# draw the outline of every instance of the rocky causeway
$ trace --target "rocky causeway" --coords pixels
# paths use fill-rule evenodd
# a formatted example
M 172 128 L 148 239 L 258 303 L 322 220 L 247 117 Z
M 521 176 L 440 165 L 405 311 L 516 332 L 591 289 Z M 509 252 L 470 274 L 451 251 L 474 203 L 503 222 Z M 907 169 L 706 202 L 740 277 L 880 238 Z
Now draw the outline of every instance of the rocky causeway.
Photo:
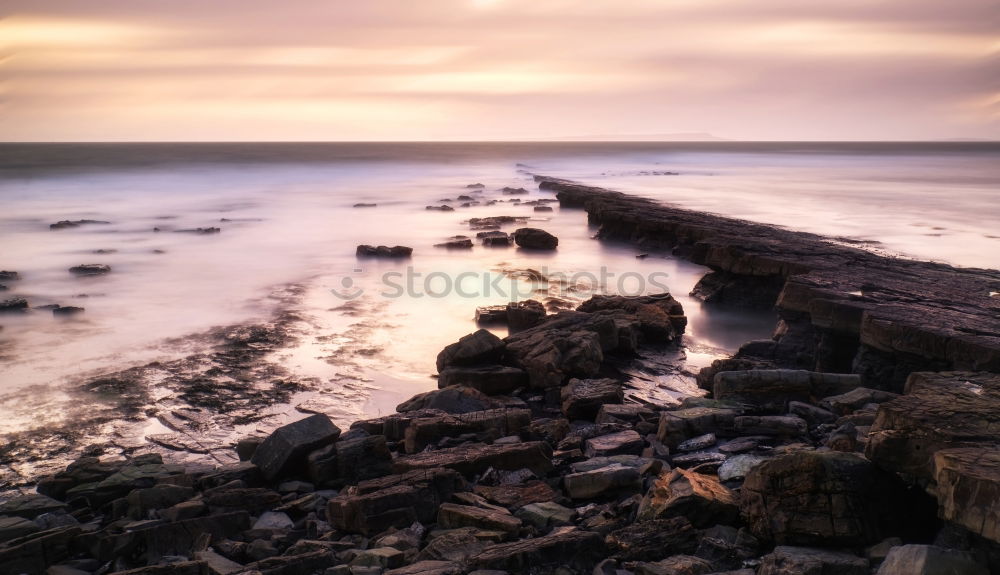
M 0 501 L 0 574 L 159 574 L 499 575 L 504 573 L 626 575 L 835 575 L 988 574 L 1000 569 L 1000 272 L 910 260 L 859 249 L 850 242 L 702 213 L 555 178 L 535 176 L 540 189 L 554 192 L 562 209 L 584 209 L 601 238 L 632 242 L 643 254 L 669 253 L 710 268 L 693 293 L 709 304 L 739 309 L 774 308 L 779 317 L 772 339 L 747 342 L 737 353 L 701 370 L 696 379 L 707 395 L 668 403 L 629 394 L 621 366 L 633 360 L 672 357 L 688 326 L 684 308 L 671 294 L 593 297 L 572 309 L 552 312 L 536 301 L 480 310 L 483 323 L 505 323 L 511 331 L 504 339 L 480 329 L 445 347 L 437 357 L 438 388 L 402 402 L 394 413 L 339 428 L 326 413 L 316 413 L 263 435 L 248 435 L 226 445 L 196 432 L 218 424 L 196 409 L 177 409 L 171 416 L 183 432 L 159 440 L 188 442 L 213 462 L 174 461 L 137 449 L 124 459 L 88 454 L 34 481 L 34 491 Z M 271 344 L 289 336 L 294 316 L 265 325 L 204 335 L 214 351 L 169 364 L 152 364 L 91 383 L 119 398 L 118 409 L 138 414 L 149 404 L 132 381 L 151 376 L 184 393 L 185 401 L 237 422 L 254 420 L 256 402 L 285 397 L 291 389 L 309 385 L 276 370 L 263 359 Z M 559 240 L 542 229 L 520 228 L 509 239 L 526 249 L 553 250 Z M 408 247 L 362 246 L 357 254 L 368 257 L 408 257 Z M 228 385 L 220 388 L 202 375 L 225 373 Z M 10 445 L 3 456 L 17 456 L 18 445 Z M 63 222 L 59 228 L 99 222 Z

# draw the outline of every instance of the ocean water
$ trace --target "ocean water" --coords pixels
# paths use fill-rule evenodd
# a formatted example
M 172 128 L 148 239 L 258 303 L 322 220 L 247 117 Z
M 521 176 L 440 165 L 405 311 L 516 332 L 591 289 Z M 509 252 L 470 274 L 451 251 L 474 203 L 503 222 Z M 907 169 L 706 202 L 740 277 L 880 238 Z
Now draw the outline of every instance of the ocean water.
M 0 315 L 0 435 L 72 422 L 82 400 L 74 390 L 86 377 L 198 352 L 196 335 L 212 328 L 262 321 L 289 307 L 297 315 L 296 341 L 273 353 L 272 361 L 317 385 L 269 412 L 274 425 L 300 415 L 295 405 L 314 401 L 341 423 L 393 411 L 393 405 L 415 393 L 435 388 L 434 359 L 442 347 L 475 330 L 474 308 L 528 297 L 573 303 L 596 293 L 674 293 L 691 319 L 678 373 L 652 380 L 669 394 L 693 393 L 690 374 L 748 340 L 768 336 L 775 322 L 772 314 L 735 314 L 701 305 L 686 295 L 706 269 L 662 255 L 637 260 L 635 247 L 596 241 L 581 209 L 538 212 L 509 200 L 552 199 L 532 183 L 532 172 L 578 180 L 693 208 L 840 237 L 886 252 L 966 266 L 1000 267 L 1000 148 L 991 144 L 623 144 L 603 143 L 461 144 L 369 144 L 0 144 L 0 268 L 22 274 L 0 297 L 25 297 L 33 307 L 51 304 L 83 306 L 87 311 L 71 320 L 58 320 L 48 311 Z M 471 235 L 467 219 L 499 215 L 521 216 L 561 238 L 554 253 L 527 252 L 513 247 L 447 250 L 433 246 L 457 234 Z M 357 244 L 407 245 L 415 249 L 409 260 L 360 260 L 354 256 Z M 541 285 L 507 277 L 528 268 L 568 280 Z M 74 277 L 67 268 L 86 263 L 109 264 L 113 272 L 98 277 Z M 81 218 L 111 222 L 50 231 L 50 223 Z M 528 196 L 508 196 L 499 191 L 506 186 L 527 188 Z M 221 227 L 218 234 L 176 233 L 198 227 Z M 450 198 L 454 212 L 426 211 Z M 459 208 L 462 194 L 475 197 L 481 204 Z M 294 285 L 296 298 L 274 298 Z M 378 204 L 375 208 L 352 208 L 359 202 Z M 465 187 L 482 182 L 482 192 Z

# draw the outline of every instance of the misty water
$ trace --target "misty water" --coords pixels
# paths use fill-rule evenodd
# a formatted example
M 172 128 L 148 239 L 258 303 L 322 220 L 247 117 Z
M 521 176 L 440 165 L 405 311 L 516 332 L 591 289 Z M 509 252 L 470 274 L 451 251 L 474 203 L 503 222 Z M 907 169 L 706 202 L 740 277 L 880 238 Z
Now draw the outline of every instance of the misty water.
M 695 393 L 690 374 L 748 340 L 770 336 L 774 315 L 737 313 L 706 307 L 686 295 L 706 269 L 658 253 L 639 260 L 635 247 L 595 240 L 584 211 L 555 208 L 551 214 L 511 202 L 553 198 L 532 184 L 532 172 L 578 180 L 692 208 L 836 236 L 891 254 L 944 261 L 961 266 L 1000 267 L 1000 149 L 991 145 L 899 145 L 647 144 L 167 144 L 163 145 L 0 145 L 0 269 L 18 271 L 23 279 L 9 282 L 0 299 L 25 296 L 32 307 L 54 304 L 86 307 L 85 313 L 62 321 L 46 310 L 0 315 L 0 435 L 71 422 L 88 401 L 74 390 L 80 381 L 106 372 L 199 352 L 197 335 L 211 328 L 265 320 L 287 307 L 296 313 L 295 342 L 275 351 L 272 360 L 316 385 L 283 405 L 265 407 L 269 427 L 302 415 L 304 405 L 329 413 L 339 424 L 389 412 L 404 398 L 436 387 L 434 359 L 442 347 L 475 330 L 475 307 L 531 297 L 564 299 L 571 304 L 597 293 L 657 293 L 667 289 L 681 301 L 690 320 L 678 372 L 651 380 L 669 394 Z M 457 234 L 471 235 L 467 219 L 503 215 L 530 217 L 527 226 L 544 228 L 560 238 L 557 252 L 529 252 L 514 247 L 447 250 L 433 246 Z M 415 249 L 409 260 L 359 260 L 354 255 L 357 244 L 406 245 Z M 540 286 L 507 277 L 526 268 L 570 278 L 565 284 Z M 67 269 L 86 262 L 111 265 L 110 275 L 75 278 Z M 51 222 L 82 219 L 111 222 L 50 231 Z M 176 233 L 198 227 L 221 227 L 218 234 Z M 504 186 L 528 188 L 527 196 L 503 195 Z M 454 212 L 427 211 L 447 198 Z M 481 205 L 460 207 L 462 194 L 474 197 Z M 144 430 L 161 430 L 153 414 Z M 295 298 L 275 297 L 295 285 Z M 466 188 L 482 182 L 482 192 Z

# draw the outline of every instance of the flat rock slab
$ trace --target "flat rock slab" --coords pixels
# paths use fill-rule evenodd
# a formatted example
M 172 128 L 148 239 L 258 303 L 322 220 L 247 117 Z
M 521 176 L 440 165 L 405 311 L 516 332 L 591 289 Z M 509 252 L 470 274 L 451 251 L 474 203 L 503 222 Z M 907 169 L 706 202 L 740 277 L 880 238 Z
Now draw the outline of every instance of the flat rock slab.
M 568 528 L 564 531 L 560 531 L 546 536 L 500 544 L 489 547 L 479 554 L 471 558 L 470 563 L 472 568 L 487 569 L 502 569 L 517 573 L 526 572 L 528 568 L 535 568 L 546 565 L 569 565 L 578 564 L 589 567 L 599 558 L 603 556 L 605 549 L 603 538 L 596 533 Z
M 486 364 L 497 364 L 503 358 L 505 345 L 501 339 L 483 328 L 473 333 L 462 337 L 459 341 L 444 348 L 437 357 L 437 368 L 439 372 L 450 366 L 472 366 Z
M 441 467 L 454 469 L 466 476 L 484 472 L 489 468 L 512 471 L 527 468 L 542 476 L 552 469 L 551 449 L 545 442 L 526 442 L 517 444 L 501 445 L 465 444 L 457 447 L 403 456 L 393 460 L 394 471 L 401 474 L 411 470 Z
M 773 552 L 762 559 L 759 575 L 790 575 L 813 574 L 859 575 L 870 575 L 869 564 L 867 559 L 846 553 L 822 549 L 801 547 L 777 546 Z
M 443 388 L 460 385 L 476 389 L 488 395 L 505 395 L 528 385 L 528 377 L 526 371 L 513 367 L 494 365 L 466 367 L 450 367 L 441 371 L 438 378 L 438 387 Z
M 304 459 L 309 452 L 334 442 L 340 436 L 340 430 L 326 415 L 317 414 L 283 426 L 274 431 L 256 450 L 251 460 L 257 466 L 268 480 L 273 480 L 296 464 L 304 464 Z
M 928 545 L 900 545 L 891 549 L 879 569 L 876 575 L 926 575 L 949 574 L 976 575 L 986 575 L 990 572 L 984 565 L 978 564 L 970 553 Z
M 512 537 L 517 534 L 522 524 L 521 520 L 505 512 L 466 505 L 461 505 L 450 503 L 444 503 L 439 508 L 437 522 L 440 527 L 447 529 L 451 529 L 463 527 L 473 527 L 481 529 L 501 531 Z
M 973 532 L 995 542 L 1000 542 L 1000 450 L 995 446 L 972 448 L 957 448 L 938 450 L 934 456 L 934 478 L 937 485 L 935 490 L 939 504 L 939 515 L 944 519 L 961 525 Z
M 588 458 L 618 455 L 639 455 L 644 445 L 642 437 L 632 429 L 619 432 L 595 437 L 585 441 L 584 453 Z
M 957 372 L 928 373 L 919 372 L 909 375 L 904 395 L 880 405 L 870 434 L 866 452 L 867 457 L 883 468 L 925 479 L 933 479 L 933 457 L 938 450 L 959 447 L 978 447 L 986 445 L 1000 446 L 1000 374 L 993 373 Z
M 39 515 L 60 510 L 66 508 L 66 504 L 52 498 L 39 494 L 30 494 L 16 497 L 0 504 L 0 515 L 9 515 L 16 516 L 28 519 L 33 519 Z

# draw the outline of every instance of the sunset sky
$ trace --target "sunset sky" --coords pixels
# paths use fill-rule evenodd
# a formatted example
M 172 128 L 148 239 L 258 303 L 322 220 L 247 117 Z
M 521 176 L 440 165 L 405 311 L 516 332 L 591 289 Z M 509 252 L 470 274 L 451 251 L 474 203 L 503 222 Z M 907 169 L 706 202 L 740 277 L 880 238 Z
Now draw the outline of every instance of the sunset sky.
M 794 0 L 313 0 L 0 0 L 0 140 L 471 140 L 654 136 L 660 134 L 703 132 L 726 138 L 755 140 L 1000 139 L 1000 4 L 995 0 L 839 0 L 831 3 Z

